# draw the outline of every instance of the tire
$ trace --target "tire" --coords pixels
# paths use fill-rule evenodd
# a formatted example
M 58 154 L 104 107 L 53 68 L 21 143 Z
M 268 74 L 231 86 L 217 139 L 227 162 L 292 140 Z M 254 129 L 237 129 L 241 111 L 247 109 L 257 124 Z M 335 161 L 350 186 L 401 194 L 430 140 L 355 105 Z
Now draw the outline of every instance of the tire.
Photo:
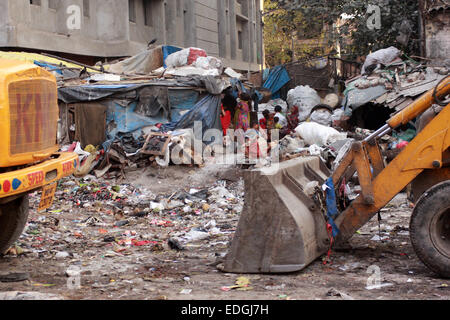
M 0 254 L 4 254 L 19 237 L 20 237 L 27 222 L 29 210 L 29 202 L 28 195 L 26 195 L 5 204 L 0 204 Z
M 412 244 L 415 251 L 420 260 L 430 269 L 442 277 L 450 279 L 450 179 L 432 187 L 425 192 L 420 198 L 416 205 L 411 218 L 410 225 L 410 235 Z

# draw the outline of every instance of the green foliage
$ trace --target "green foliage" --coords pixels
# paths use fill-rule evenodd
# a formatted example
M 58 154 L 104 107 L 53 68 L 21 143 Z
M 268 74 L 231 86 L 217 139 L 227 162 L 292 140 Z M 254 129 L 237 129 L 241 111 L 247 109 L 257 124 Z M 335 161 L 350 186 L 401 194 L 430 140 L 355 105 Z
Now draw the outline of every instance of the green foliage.
M 328 54 L 339 47 L 341 53 L 345 58 L 353 59 L 359 56 L 365 56 L 371 52 L 379 49 L 394 46 L 410 54 L 418 53 L 420 49 L 418 31 L 418 0 L 374 0 L 370 1 L 356 0 L 265 0 L 265 28 L 264 32 L 266 48 L 267 65 L 272 66 L 312 55 Z M 368 28 L 368 21 L 374 14 L 367 9 L 370 4 L 376 5 L 380 8 L 381 29 Z M 311 41 L 305 43 L 304 39 L 314 39 L 323 42 L 316 48 Z M 398 37 L 403 34 L 403 39 Z M 346 18 L 342 19 L 343 13 Z

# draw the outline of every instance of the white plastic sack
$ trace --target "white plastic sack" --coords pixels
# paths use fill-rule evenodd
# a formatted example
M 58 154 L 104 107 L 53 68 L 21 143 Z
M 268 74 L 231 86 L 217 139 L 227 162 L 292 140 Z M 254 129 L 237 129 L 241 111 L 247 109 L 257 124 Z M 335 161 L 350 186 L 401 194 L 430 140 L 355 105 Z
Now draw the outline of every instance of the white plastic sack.
M 168 68 L 165 73 L 165 74 L 169 75 L 180 76 L 199 75 L 204 76 L 213 76 L 215 77 L 220 75 L 218 69 L 205 69 L 192 66 L 182 66 L 184 67 L 171 68 L 173 67 Z
M 175 68 L 187 65 L 188 58 L 190 51 L 189 47 L 188 49 L 184 49 L 180 51 L 173 53 L 168 56 L 167 57 L 165 62 L 167 67 L 170 68 Z
M 288 93 L 287 98 L 287 102 L 290 107 L 295 106 L 299 106 L 299 121 L 305 121 L 309 116 L 313 107 L 314 107 L 321 103 L 321 99 L 315 90 L 308 86 L 299 86 L 294 89 L 291 89 Z
M 332 114 L 329 110 L 325 109 L 320 109 L 313 112 L 310 117 L 310 121 L 318 123 L 325 126 L 331 126 L 332 122 Z
M 275 111 L 275 106 L 279 105 L 280 106 L 282 107 L 282 111 L 283 113 L 287 113 L 288 111 L 288 105 L 284 100 L 280 99 L 273 99 L 275 100 L 270 100 L 268 103 L 264 104 L 259 104 L 259 110 L 261 114 L 263 112 L 261 111 L 267 110 L 272 113 L 276 112 Z
M 313 122 L 304 122 L 299 125 L 295 130 L 298 135 L 304 140 L 307 145 L 314 145 L 323 146 L 341 140 L 348 138 L 346 133 L 342 133 L 330 127 L 324 126 L 320 124 Z
M 340 121 L 342 117 L 344 114 L 344 110 L 340 108 L 339 108 L 335 110 L 334 111 L 331 117 L 332 124 L 333 123 L 336 121 Z
M 227 75 L 232 78 L 237 78 L 238 80 L 242 78 L 244 76 L 240 73 L 239 73 L 228 67 L 227 67 L 224 72 Z
M 167 57 L 165 62 L 167 67 L 170 68 L 175 68 L 185 66 L 189 64 L 189 63 L 193 63 L 198 59 L 194 59 L 200 51 L 205 57 L 207 55 L 206 54 L 205 50 L 198 48 L 187 48 L 171 54 Z M 189 61 L 189 60 L 193 60 L 194 61 Z
M 400 50 L 392 46 L 391 47 L 379 50 L 367 56 L 364 64 L 362 68 L 361 74 L 364 74 L 367 67 L 374 64 L 384 64 L 386 65 L 390 63 L 396 59 L 400 56 L 401 52 Z
M 220 71 L 220 74 L 223 68 L 223 63 L 220 59 L 213 57 L 210 56 L 206 57 L 199 57 L 192 65 L 193 67 L 200 68 L 207 70 L 216 69 Z

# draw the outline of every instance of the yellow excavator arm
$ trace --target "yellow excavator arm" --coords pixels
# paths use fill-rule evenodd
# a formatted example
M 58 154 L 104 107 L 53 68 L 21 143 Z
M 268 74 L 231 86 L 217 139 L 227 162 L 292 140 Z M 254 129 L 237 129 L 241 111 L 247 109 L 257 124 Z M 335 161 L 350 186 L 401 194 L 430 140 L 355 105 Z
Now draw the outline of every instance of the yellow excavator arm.
M 392 117 L 383 128 L 377 131 L 362 142 L 355 142 L 352 147 L 333 174 L 333 183 L 337 186 L 347 177 L 352 176 L 356 170 L 362 191 L 360 196 L 352 202 L 339 216 L 335 221 L 340 231 L 338 240 L 347 240 L 374 215 L 426 169 L 440 170 L 442 176 L 448 176 L 449 167 L 444 166 L 449 159 L 442 159 L 450 145 L 450 109 L 449 104 L 416 136 L 396 158 L 385 167 L 378 146 L 377 139 L 392 130 L 411 121 L 428 109 L 434 103 L 435 97 L 447 96 L 450 92 L 450 77 L 446 77 L 437 88 L 429 91 L 406 108 Z M 371 170 L 371 163 L 374 170 Z

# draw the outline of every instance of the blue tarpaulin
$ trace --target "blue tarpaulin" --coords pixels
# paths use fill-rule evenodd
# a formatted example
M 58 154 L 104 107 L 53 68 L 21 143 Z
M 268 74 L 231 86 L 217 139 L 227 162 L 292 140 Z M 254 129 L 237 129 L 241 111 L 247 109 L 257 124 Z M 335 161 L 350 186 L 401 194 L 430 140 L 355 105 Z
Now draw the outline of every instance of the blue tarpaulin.
M 336 237 L 339 233 L 340 232 L 336 224 L 335 225 L 334 219 L 338 214 L 336 199 L 335 190 L 334 184 L 332 178 L 329 178 L 326 182 L 327 189 L 326 191 L 326 195 L 327 215 L 329 220 L 329 224 L 333 227 L 332 228 L 333 237 Z
M 206 131 L 210 129 L 215 129 L 222 130 L 220 118 L 220 111 L 221 95 L 213 95 L 209 94 L 202 99 L 187 113 L 178 121 L 163 125 L 162 129 L 165 131 L 173 131 L 177 130 L 182 129 L 194 128 L 194 122 L 201 122 L 202 128 L 202 137 L 195 137 L 201 139 L 202 139 Z
M 63 73 L 60 69 L 59 67 L 55 66 L 45 63 L 37 61 L 34 61 L 34 64 L 38 66 L 47 69 L 51 69 L 49 70 L 54 71 L 61 75 L 63 75 Z
M 178 122 L 182 117 L 186 113 L 194 107 L 197 102 L 199 98 L 199 93 L 194 90 L 168 90 L 168 96 L 171 112 L 171 118 L 172 122 Z
M 230 82 L 232 85 L 233 89 L 234 89 L 232 93 L 235 98 L 238 98 L 238 92 L 241 91 L 239 92 L 249 93 L 247 89 L 244 86 L 240 80 L 236 78 L 232 78 L 231 77 Z
M 269 89 L 272 93 L 272 98 L 275 99 L 280 97 L 280 95 L 279 90 L 288 83 L 291 79 L 289 75 L 284 66 L 277 66 L 269 70 L 270 71 L 268 77 L 266 81 L 263 86 L 264 88 Z
M 167 123 L 169 119 L 162 117 L 147 117 L 139 114 L 135 112 L 137 106 L 137 102 L 131 103 L 128 107 L 124 107 L 114 102 L 113 102 L 108 106 L 107 121 L 108 125 L 113 121 L 115 128 L 108 133 L 111 137 L 115 137 L 119 133 L 133 133 L 147 126 L 151 126 L 160 123 Z
M 167 57 L 171 54 L 182 50 L 183 49 L 178 47 L 172 46 L 164 46 L 162 47 L 163 55 L 163 64 L 164 68 L 167 68 L 167 66 L 165 62 Z
M 113 100 L 105 101 L 105 102 L 108 107 L 107 116 L 106 120 L 109 128 L 114 128 L 107 133 L 108 140 L 103 145 L 104 149 L 108 150 L 110 145 L 116 138 L 120 134 L 132 133 L 135 139 L 138 139 L 142 134 L 141 129 L 161 123 L 169 123 L 168 119 L 161 116 L 155 117 L 146 117 L 135 112 L 137 105 L 137 101 L 132 102 L 131 104 L 125 107 Z

